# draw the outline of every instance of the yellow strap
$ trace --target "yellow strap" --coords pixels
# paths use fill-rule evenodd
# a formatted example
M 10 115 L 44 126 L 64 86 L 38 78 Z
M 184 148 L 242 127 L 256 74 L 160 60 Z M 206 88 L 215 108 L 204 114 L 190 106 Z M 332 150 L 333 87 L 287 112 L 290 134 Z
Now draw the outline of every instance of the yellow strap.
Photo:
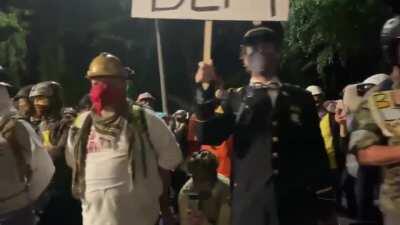
M 43 144 L 45 146 L 51 146 L 50 137 L 50 130 L 44 130 L 43 132 L 42 130 L 42 134 Z
M 334 145 L 333 144 L 333 138 L 331 130 L 329 115 L 329 113 L 328 113 L 321 119 L 320 123 L 321 133 L 324 141 L 325 149 L 327 153 L 330 164 L 330 168 L 333 169 L 337 168 L 336 158 L 335 153 Z

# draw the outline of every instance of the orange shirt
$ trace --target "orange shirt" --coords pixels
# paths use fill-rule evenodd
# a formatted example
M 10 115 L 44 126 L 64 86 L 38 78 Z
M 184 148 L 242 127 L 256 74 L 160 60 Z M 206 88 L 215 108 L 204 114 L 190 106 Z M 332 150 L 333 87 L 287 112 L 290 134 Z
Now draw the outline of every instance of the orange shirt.
M 230 179 L 231 171 L 231 162 L 230 155 L 233 148 L 233 137 L 231 137 L 218 146 L 204 145 L 200 145 L 198 141 L 195 133 L 196 127 L 198 123 L 196 118 L 193 113 L 189 121 L 188 130 L 188 134 L 187 138 L 189 150 L 189 156 L 194 152 L 198 151 L 205 150 L 212 152 L 216 156 L 219 163 L 219 168 L 218 166 L 217 172 Z
M 217 157 L 219 164 L 217 171 L 218 173 L 223 175 L 226 177 L 230 178 L 231 172 L 231 161 L 230 156 L 233 146 L 233 137 L 231 137 L 225 141 L 219 146 L 202 145 L 200 149 L 208 151 L 212 153 Z

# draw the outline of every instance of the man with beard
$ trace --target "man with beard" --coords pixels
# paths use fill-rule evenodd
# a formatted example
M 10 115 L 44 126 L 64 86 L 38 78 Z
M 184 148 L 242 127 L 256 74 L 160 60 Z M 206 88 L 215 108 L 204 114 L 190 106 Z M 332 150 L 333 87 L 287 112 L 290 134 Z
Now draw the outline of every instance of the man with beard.
M 90 98 L 93 106 L 91 111 L 80 115 L 75 122 L 68 140 L 68 153 L 71 159 L 70 163 L 73 169 L 73 194 L 82 201 L 83 225 L 90 225 L 106 224 L 111 225 L 128 225 L 132 224 L 149 225 L 154 225 L 159 217 L 160 211 L 159 197 L 163 191 L 163 182 L 171 170 L 175 169 L 182 159 L 179 148 L 173 135 L 163 121 L 156 116 L 152 111 L 136 106 L 128 106 L 125 89 L 126 85 L 126 73 L 121 61 L 114 55 L 107 53 L 102 53 L 91 61 L 87 75 L 91 83 Z M 171 216 L 166 214 L 168 209 L 161 209 L 164 222 L 170 222 Z M 164 183 L 165 188 L 170 184 Z
M 33 123 L 36 127 L 38 133 L 42 139 L 43 145 L 52 158 L 56 168 L 56 172 L 52 182 L 43 200 L 43 206 L 40 218 L 40 225 L 75 225 L 81 223 L 79 202 L 73 199 L 70 191 L 71 183 L 71 171 L 66 163 L 65 152 L 66 142 L 69 128 L 72 122 L 67 120 L 62 120 L 62 116 L 61 112 L 63 105 L 61 94 L 61 85 L 52 81 L 44 81 L 33 86 L 29 96 L 33 102 L 35 113 Z
M 199 120 L 198 138 L 203 144 L 218 145 L 232 134 L 234 138 L 234 146 L 232 156 L 232 225 L 250 224 L 255 225 L 314 225 L 318 214 L 316 202 L 316 197 L 330 190 L 329 181 L 329 166 L 318 124 L 318 117 L 312 96 L 300 88 L 280 82 L 278 75 L 279 57 L 280 59 L 279 41 L 275 32 L 268 28 L 260 27 L 248 31 L 244 36 L 242 44 L 242 59 L 245 66 L 250 73 L 250 84 L 240 89 L 229 90 L 222 94 L 221 109 L 218 115 L 214 114 L 216 103 L 214 91 L 216 77 L 212 64 L 208 62 L 202 62 L 195 77 L 195 81 L 199 84 L 196 95 L 197 110 L 196 114 Z M 200 85 L 206 82 L 210 85 Z

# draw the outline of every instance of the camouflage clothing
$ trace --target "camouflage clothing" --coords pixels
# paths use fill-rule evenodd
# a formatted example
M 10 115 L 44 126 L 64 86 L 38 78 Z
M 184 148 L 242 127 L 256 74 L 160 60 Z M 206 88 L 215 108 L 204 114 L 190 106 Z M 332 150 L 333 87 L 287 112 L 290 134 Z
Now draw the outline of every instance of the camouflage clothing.
M 399 88 L 394 86 L 393 82 L 390 80 L 386 80 L 381 84 L 373 88 L 366 96 L 355 115 L 357 126 L 351 134 L 350 145 L 350 150 L 354 153 L 367 148 L 373 145 L 384 145 L 395 146 L 400 145 L 400 136 L 392 135 L 388 132 L 386 123 L 382 123 L 374 112 L 379 106 L 377 101 L 372 98 L 376 97 L 380 93 L 384 91 L 398 90 Z M 393 164 L 388 166 L 383 166 L 383 180 L 380 193 L 380 206 L 382 211 L 386 213 L 394 213 L 398 214 L 400 211 L 400 164 Z

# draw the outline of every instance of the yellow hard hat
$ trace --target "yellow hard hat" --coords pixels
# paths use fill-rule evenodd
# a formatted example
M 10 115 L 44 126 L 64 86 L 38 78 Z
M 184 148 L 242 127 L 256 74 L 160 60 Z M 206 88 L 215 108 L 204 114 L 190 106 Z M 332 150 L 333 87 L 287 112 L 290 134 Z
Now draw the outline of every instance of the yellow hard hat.
M 92 60 L 91 64 L 90 62 L 89 70 L 87 71 L 86 78 L 90 79 L 95 78 L 103 77 L 126 78 L 126 73 L 123 65 L 119 58 L 109 53 L 103 52 Z

